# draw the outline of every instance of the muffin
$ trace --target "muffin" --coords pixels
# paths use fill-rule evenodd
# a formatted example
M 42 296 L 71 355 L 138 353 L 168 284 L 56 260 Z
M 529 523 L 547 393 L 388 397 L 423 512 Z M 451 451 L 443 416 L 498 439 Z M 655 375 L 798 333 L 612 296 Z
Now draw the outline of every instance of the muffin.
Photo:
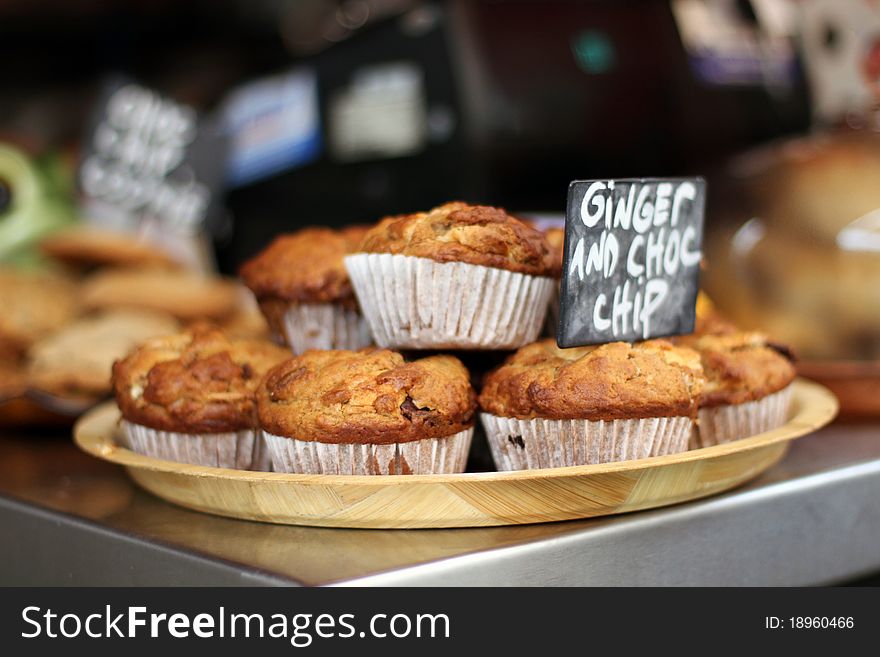
M 255 392 L 261 378 L 269 369 L 289 356 L 288 350 L 269 342 L 231 339 L 214 326 L 199 324 L 181 333 L 149 340 L 113 366 L 113 388 L 122 416 L 121 429 L 126 443 L 133 451 L 164 459 L 201 465 L 242 469 L 269 470 L 270 462 L 257 427 Z
M 259 387 L 257 395 L 259 418 L 276 471 L 312 474 L 357 474 L 361 475 L 451 473 L 464 471 L 472 436 L 476 401 L 467 370 L 455 357 L 440 355 L 406 362 L 401 354 L 388 350 L 367 349 L 359 351 L 308 351 L 273 368 Z
M 365 235 L 357 253 L 344 258 L 355 292 L 377 343 L 383 347 L 422 349 L 511 349 L 534 340 L 542 327 L 559 268 L 555 258 L 542 233 L 497 208 L 454 202 L 420 213 L 385 218 Z
M 239 276 L 254 294 L 272 330 L 287 343 L 295 354 L 311 349 L 358 349 L 372 344 L 368 326 L 359 311 L 343 261 L 344 254 L 352 252 L 366 231 L 365 227 L 352 226 L 342 230 L 326 228 L 309 228 L 276 238 L 268 247 L 241 267 Z
M 28 353 L 28 387 L 56 397 L 98 400 L 111 392 L 111 371 L 114 361 L 125 356 L 134 347 L 152 337 L 173 333 L 179 329 L 178 322 L 168 315 L 145 311 L 115 310 L 79 319 L 33 345 Z
M 169 314 L 183 321 L 206 320 L 218 320 L 234 313 L 239 303 L 238 287 L 234 282 L 217 277 L 199 274 L 195 272 L 153 269 L 103 269 L 89 277 L 82 285 L 82 302 L 88 309 L 95 310 L 126 308 L 142 309 Z
M 552 227 L 544 230 L 544 235 L 552 251 L 561 276 L 564 254 L 564 239 L 565 233 L 564 228 L 556 227 Z M 556 334 L 559 321 L 561 297 L 561 282 L 559 278 L 556 281 L 549 305 L 549 311 L 547 316 L 546 331 L 548 335 L 555 336 Z
M 706 447 L 739 439 L 767 431 L 785 423 L 788 417 L 791 394 L 791 385 L 796 375 L 791 352 L 786 348 L 768 341 L 767 336 L 754 332 L 735 332 L 731 333 L 682 336 L 675 339 L 677 344 L 692 348 L 699 353 L 706 380 L 701 396 L 698 418 L 691 440 L 691 449 Z
M 662 339 L 632 344 L 619 342 L 590 347 L 559 349 L 551 338 L 521 348 L 500 367 L 487 376 L 479 398 L 482 421 L 498 470 L 514 470 L 571 466 L 630 460 L 686 451 L 704 380 L 699 355 L 690 349 L 677 347 Z

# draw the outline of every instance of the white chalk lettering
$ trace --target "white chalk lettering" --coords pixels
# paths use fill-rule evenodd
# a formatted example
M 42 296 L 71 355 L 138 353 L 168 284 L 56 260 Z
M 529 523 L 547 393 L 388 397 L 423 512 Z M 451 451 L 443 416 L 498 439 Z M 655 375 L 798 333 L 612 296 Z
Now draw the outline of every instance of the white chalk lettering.
M 604 213 L 605 205 L 605 199 L 604 195 L 595 195 L 598 191 L 606 189 L 606 185 L 601 182 L 595 182 L 590 185 L 585 195 L 581 205 L 581 219 L 585 226 L 590 228 L 596 225 Z M 595 211 L 590 211 L 589 205 L 594 205 Z

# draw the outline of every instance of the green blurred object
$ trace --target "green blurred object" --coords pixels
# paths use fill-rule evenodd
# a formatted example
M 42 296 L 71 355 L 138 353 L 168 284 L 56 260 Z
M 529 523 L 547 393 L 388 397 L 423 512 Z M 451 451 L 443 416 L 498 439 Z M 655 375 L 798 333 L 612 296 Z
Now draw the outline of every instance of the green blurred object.
M 74 222 L 76 217 L 71 188 L 63 173 L 63 166 L 57 156 L 49 155 L 43 158 L 39 165 L 18 150 L 8 145 L 0 144 L 0 264 L 28 267 L 40 266 L 42 260 L 35 246 L 39 239 L 48 233 Z

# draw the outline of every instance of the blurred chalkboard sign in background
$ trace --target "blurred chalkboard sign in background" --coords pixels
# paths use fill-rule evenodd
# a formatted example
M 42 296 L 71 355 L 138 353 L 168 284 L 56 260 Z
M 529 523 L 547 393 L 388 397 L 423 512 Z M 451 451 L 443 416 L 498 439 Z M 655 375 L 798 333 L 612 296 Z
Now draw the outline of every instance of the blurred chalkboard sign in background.
M 206 116 L 227 117 L 228 101 L 248 89 L 259 100 L 274 119 L 240 113 L 229 135 L 249 176 L 232 173 L 226 202 L 233 220 L 215 230 L 221 268 L 231 271 L 278 232 L 313 223 L 369 222 L 385 214 L 420 209 L 454 198 L 504 205 L 515 211 L 538 210 L 563 213 L 562 195 L 573 175 L 594 178 L 651 174 L 686 175 L 705 171 L 734 152 L 776 136 L 800 132 L 808 126 L 810 109 L 798 66 L 762 79 L 737 79 L 735 84 L 708 83 L 694 67 L 693 43 L 699 43 L 700 22 L 684 25 L 674 3 L 645 0 L 524 1 L 520 2 L 385 0 L 152 1 L 68 3 L 0 3 L 0 70 L 5 84 L 0 106 L 0 137 L 39 152 L 49 146 L 76 147 L 103 78 L 109 71 L 120 71 Z M 773 27 L 764 8 L 775 0 L 740 1 L 718 16 L 741 33 L 762 33 Z M 267 148 L 265 128 L 291 150 Z M 713 6 L 713 0 L 696 0 L 683 4 Z

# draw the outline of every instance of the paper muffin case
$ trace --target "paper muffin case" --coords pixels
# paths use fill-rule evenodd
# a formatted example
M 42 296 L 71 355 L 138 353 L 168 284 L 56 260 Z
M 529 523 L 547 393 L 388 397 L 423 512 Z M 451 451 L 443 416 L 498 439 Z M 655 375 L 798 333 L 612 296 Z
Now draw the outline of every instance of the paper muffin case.
M 734 405 L 725 405 L 700 409 L 698 413 L 698 421 L 693 430 L 690 442 L 690 449 L 696 449 L 724 443 L 762 433 L 782 425 L 787 421 L 792 392 L 790 385 L 781 390 L 758 400 Z
M 291 304 L 285 312 L 282 319 L 284 337 L 294 354 L 299 354 L 309 349 L 345 349 L 356 350 L 372 345 L 372 340 L 368 325 L 363 316 L 355 310 L 336 304 Z
M 676 417 L 598 421 L 563 419 L 532 419 L 524 420 L 481 413 L 481 419 L 497 470 L 516 470 L 550 468 L 631 460 L 686 451 L 693 423 L 689 417 Z
M 398 255 L 361 253 L 345 257 L 345 263 L 354 289 L 375 341 L 380 347 L 403 348 L 512 349 L 534 341 L 542 328 L 555 279 L 528 275 L 496 268 L 457 262 L 439 263 L 426 258 Z
M 219 433 L 191 434 L 156 430 L 149 427 L 121 420 L 122 437 L 126 446 L 133 451 L 147 456 L 189 464 L 247 470 L 271 471 L 271 457 L 260 432 L 253 430 Z
M 390 475 L 411 474 L 446 474 L 464 472 L 473 433 L 473 427 L 450 436 L 399 443 L 381 444 L 324 443 L 316 441 L 306 441 L 263 433 L 269 449 L 275 471 L 302 474 Z

